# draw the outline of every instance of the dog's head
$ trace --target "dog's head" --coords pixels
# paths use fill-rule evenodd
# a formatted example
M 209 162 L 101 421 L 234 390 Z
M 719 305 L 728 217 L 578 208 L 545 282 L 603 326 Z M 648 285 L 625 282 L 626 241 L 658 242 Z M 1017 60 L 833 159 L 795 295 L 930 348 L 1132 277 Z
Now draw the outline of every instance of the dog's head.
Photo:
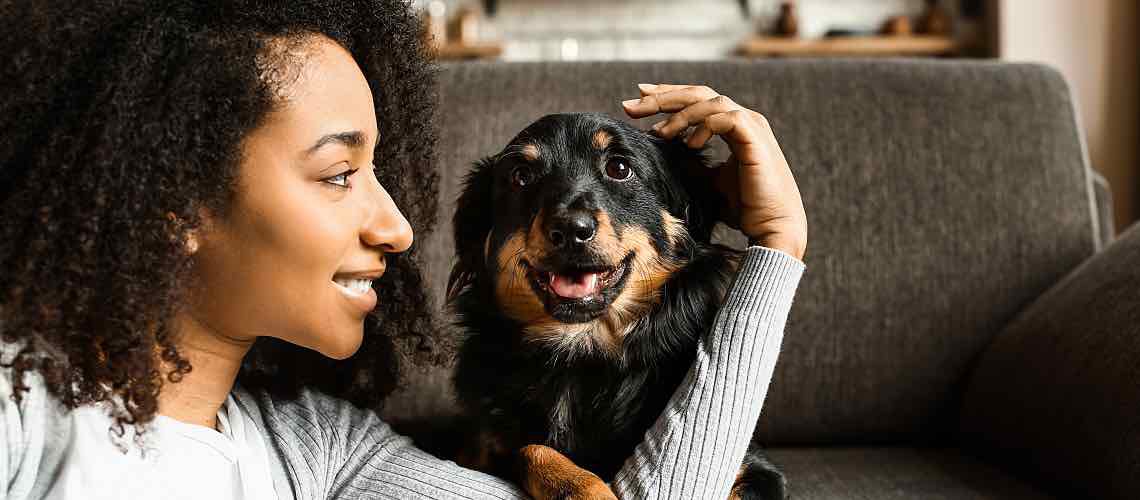
M 541 118 L 517 135 L 501 153 L 478 161 L 468 177 L 453 220 L 458 259 L 448 282 L 449 301 L 467 289 L 493 296 L 500 311 L 520 324 L 529 339 L 587 348 L 617 348 L 628 328 L 655 304 L 667 279 L 685 264 L 696 245 L 709 240 L 719 199 L 702 176 L 705 157 L 679 140 L 666 141 L 602 114 L 557 114 Z

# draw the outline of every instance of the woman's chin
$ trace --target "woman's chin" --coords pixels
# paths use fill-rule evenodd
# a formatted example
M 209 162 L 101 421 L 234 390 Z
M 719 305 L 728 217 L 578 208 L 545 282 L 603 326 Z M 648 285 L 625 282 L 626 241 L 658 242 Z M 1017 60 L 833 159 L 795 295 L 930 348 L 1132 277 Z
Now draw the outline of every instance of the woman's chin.
M 350 357 L 358 351 L 362 343 L 363 337 L 363 324 L 357 326 L 354 331 L 346 331 L 334 338 L 327 338 L 321 339 L 320 348 L 316 349 L 320 353 L 325 356 L 337 360 L 342 360 Z

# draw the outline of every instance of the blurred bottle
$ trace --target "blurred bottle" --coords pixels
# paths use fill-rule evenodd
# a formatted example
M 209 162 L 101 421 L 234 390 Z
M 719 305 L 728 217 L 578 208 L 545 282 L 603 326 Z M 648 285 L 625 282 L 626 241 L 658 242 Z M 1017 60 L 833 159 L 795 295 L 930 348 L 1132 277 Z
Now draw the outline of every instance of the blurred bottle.
M 455 21 L 455 26 L 453 34 L 458 43 L 470 45 L 477 44 L 479 37 L 480 20 L 481 16 L 477 10 L 466 5 L 460 8 Z
M 797 37 L 799 32 L 798 22 L 798 18 L 795 7 L 795 3 L 790 1 L 784 1 L 780 7 L 781 13 L 776 23 L 775 34 L 787 37 Z
M 927 0 L 927 9 L 921 18 L 919 24 L 920 32 L 928 35 L 945 36 L 951 35 L 952 31 L 952 23 L 950 15 L 941 4 L 940 0 Z
M 893 16 L 884 25 L 882 32 L 883 34 L 891 36 L 907 36 L 912 35 L 913 31 L 910 19 L 905 16 Z

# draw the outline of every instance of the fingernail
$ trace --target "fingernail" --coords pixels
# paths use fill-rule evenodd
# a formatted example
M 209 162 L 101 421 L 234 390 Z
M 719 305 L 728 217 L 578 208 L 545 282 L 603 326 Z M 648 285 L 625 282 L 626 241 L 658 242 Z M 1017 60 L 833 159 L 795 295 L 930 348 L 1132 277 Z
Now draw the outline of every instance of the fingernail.
M 660 121 L 651 126 L 654 131 L 660 131 L 663 126 L 664 126 L 665 122 L 666 121 Z
M 641 91 L 647 91 L 655 89 L 658 86 L 655 84 L 644 83 L 640 83 L 637 85 Z
M 639 103 L 641 99 L 629 99 L 631 100 L 622 101 L 622 105 L 626 107 L 632 107 Z

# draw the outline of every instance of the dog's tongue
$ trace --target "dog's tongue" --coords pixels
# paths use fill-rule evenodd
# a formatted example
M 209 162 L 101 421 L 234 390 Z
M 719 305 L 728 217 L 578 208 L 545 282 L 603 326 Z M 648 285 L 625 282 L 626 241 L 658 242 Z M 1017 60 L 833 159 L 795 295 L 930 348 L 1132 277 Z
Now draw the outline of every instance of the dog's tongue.
M 583 273 L 585 274 L 569 275 L 552 274 L 550 286 L 553 291 L 558 295 L 565 298 L 582 298 L 593 294 L 597 291 L 598 279 L 598 273 Z

